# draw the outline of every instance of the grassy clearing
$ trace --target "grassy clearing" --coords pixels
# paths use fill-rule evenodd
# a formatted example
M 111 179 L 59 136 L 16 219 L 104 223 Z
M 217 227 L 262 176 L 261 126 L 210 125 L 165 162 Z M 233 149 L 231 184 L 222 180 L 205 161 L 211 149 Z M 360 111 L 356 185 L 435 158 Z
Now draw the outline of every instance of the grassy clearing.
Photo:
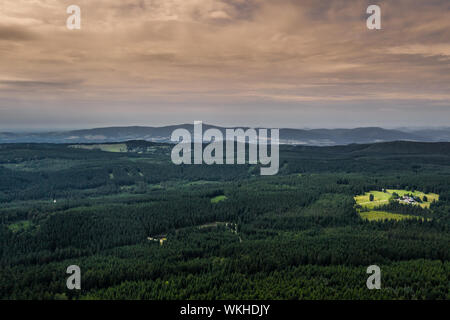
M 230 223 L 228 222 L 214 222 L 205 224 L 201 225 L 196 227 L 200 229 L 209 228 L 214 228 L 220 226 L 226 226 Z
M 372 209 L 376 207 L 381 205 L 388 204 L 390 198 L 395 191 L 399 196 L 403 196 L 407 194 L 411 194 L 414 196 L 420 197 L 422 200 L 425 195 L 428 199 L 428 202 L 418 203 L 414 205 L 419 205 L 424 208 L 429 208 L 431 203 L 439 200 L 439 195 L 432 193 L 424 193 L 420 191 L 414 191 L 414 192 L 406 190 L 396 189 L 386 189 L 387 192 L 375 191 L 366 192 L 364 195 L 355 196 L 354 198 L 357 204 L 362 206 L 363 208 Z M 374 200 L 370 202 L 370 194 L 374 195 Z
M 389 203 L 389 199 L 392 195 L 392 194 L 379 191 L 369 191 L 371 192 L 367 192 L 363 195 L 358 196 L 354 197 L 355 200 L 358 205 L 360 205 L 365 208 L 371 209 L 377 206 L 383 205 Z M 370 202 L 370 194 L 374 194 L 374 200 Z
M 125 143 L 120 143 L 122 144 L 102 144 L 82 145 L 84 144 L 76 145 L 70 145 L 69 147 L 73 148 L 91 150 L 99 150 L 107 152 L 117 152 L 115 153 L 123 152 L 127 152 L 127 147 Z
M 4 163 L 0 164 L 2 166 L 8 169 L 13 170 L 31 172 L 47 171 L 49 172 L 68 169 L 82 163 L 83 162 L 78 160 L 56 159 L 41 159 L 39 160 L 33 160 L 25 161 L 18 163 Z
M 31 222 L 28 220 L 21 220 L 23 221 L 18 221 L 15 223 L 9 225 L 8 228 L 10 230 L 13 232 L 17 232 L 21 230 L 25 230 L 30 228 L 31 226 Z
M 379 211 L 371 210 L 379 206 L 384 205 L 389 203 L 389 200 L 393 193 L 397 193 L 400 197 L 409 194 L 422 198 L 426 195 L 428 199 L 426 202 L 413 204 L 414 205 L 419 205 L 424 208 L 429 208 L 431 203 L 439 200 L 439 195 L 432 193 L 426 194 L 420 191 L 412 191 L 397 189 L 387 189 L 386 192 L 374 191 L 367 192 L 363 195 L 354 196 L 355 202 L 363 208 L 372 211 L 362 212 L 359 209 L 358 212 L 361 218 L 371 221 L 387 220 L 395 220 L 397 221 L 405 219 L 425 219 L 420 217 L 383 211 Z M 370 201 L 370 197 L 371 193 L 374 197 L 373 201 Z
M 434 193 L 427 193 L 427 194 L 420 191 L 414 191 L 414 192 L 406 190 L 394 189 L 387 189 L 387 191 L 391 194 L 395 192 L 396 193 L 400 196 L 402 196 L 406 194 L 411 194 L 414 196 L 420 197 L 422 200 L 425 195 L 428 199 L 429 200 L 426 202 L 417 204 L 424 208 L 429 208 L 431 203 L 434 201 L 438 201 L 439 199 L 439 195 Z
M 400 220 L 409 219 L 424 219 L 416 216 L 407 215 L 392 213 L 384 211 L 369 211 L 367 212 L 360 212 L 359 215 L 364 219 L 371 221 L 393 220 L 400 221 Z
M 221 182 L 219 181 L 214 181 L 202 180 L 198 180 L 196 181 L 186 181 L 188 182 L 184 183 L 184 186 L 192 186 L 199 185 L 216 184 L 221 184 Z
M 211 199 L 211 203 L 218 203 L 227 199 L 228 198 L 224 195 L 221 195 L 217 196 Z

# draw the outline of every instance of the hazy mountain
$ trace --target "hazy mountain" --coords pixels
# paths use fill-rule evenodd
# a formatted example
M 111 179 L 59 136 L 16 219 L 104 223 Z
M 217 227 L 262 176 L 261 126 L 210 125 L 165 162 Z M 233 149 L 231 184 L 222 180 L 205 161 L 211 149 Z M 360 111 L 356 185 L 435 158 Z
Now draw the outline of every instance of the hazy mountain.
M 406 130 L 406 129 L 399 130 L 385 129 L 377 127 L 363 127 L 365 128 L 343 129 L 280 129 L 280 142 L 284 144 L 303 145 L 320 145 L 324 146 L 343 145 L 355 143 L 360 144 L 379 142 L 397 141 L 401 140 L 405 141 L 434 142 L 450 141 L 450 128 Z M 184 128 L 193 133 L 193 124 L 183 124 L 178 125 L 159 127 L 142 127 L 138 126 L 122 127 L 110 127 L 60 132 L 18 133 L 4 132 L 0 134 L 0 143 L 35 142 L 62 143 L 90 143 L 115 142 L 133 140 L 144 140 L 158 142 L 170 142 L 170 136 L 175 129 Z M 226 128 L 204 124 L 202 129 L 216 128 L 224 132 Z
M 420 136 L 425 138 L 426 139 L 435 139 L 432 141 L 442 141 L 440 142 L 450 141 L 450 128 L 439 128 L 437 129 L 422 129 L 413 131 L 413 133 Z

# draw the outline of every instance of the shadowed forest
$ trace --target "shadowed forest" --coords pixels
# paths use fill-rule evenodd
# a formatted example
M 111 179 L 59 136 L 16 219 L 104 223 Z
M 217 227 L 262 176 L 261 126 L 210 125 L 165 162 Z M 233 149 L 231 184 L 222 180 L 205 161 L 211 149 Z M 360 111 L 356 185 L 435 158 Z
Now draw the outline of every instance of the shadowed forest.
M 0 144 L 0 299 L 450 299 L 450 143 L 397 142 L 329 147 L 280 146 L 280 173 L 275 176 L 260 176 L 258 165 L 173 165 L 170 160 L 171 145 L 130 140 L 117 145 L 14 144 Z M 391 189 L 440 195 L 437 201 L 429 201 L 429 206 L 417 206 L 390 202 L 372 206 L 370 210 L 403 215 L 405 219 L 364 219 L 355 200 L 356 195 Z M 366 268 L 373 263 L 381 267 L 382 283 L 380 290 L 368 290 Z M 70 264 L 81 267 L 81 290 L 68 290 L 66 269 Z

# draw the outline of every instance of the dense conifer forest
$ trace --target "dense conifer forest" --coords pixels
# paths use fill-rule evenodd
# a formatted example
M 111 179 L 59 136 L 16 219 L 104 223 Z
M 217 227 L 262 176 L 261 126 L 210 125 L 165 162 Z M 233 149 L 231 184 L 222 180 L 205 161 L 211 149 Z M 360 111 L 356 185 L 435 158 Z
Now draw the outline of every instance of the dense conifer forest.
M 426 143 L 398 142 L 330 147 L 280 146 L 280 173 L 275 176 L 260 176 L 256 165 L 173 165 L 170 160 L 171 145 L 130 140 L 123 153 L 63 144 L 0 144 L 0 299 L 450 299 L 450 143 Z M 367 221 L 359 216 L 354 196 L 387 188 L 438 194 L 440 199 L 426 208 L 392 202 L 374 209 L 423 218 L 413 219 Z M 366 268 L 373 263 L 381 267 L 382 285 L 381 290 L 368 290 Z M 81 290 L 68 290 L 66 269 L 70 264 L 81 267 Z

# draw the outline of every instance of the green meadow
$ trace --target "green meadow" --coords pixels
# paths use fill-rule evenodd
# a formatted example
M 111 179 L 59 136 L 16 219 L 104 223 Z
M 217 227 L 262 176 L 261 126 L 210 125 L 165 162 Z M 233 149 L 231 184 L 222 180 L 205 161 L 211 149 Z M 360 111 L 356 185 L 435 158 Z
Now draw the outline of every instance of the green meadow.
M 355 200 L 357 204 L 362 206 L 363 208 L 372 209 L 375 207 L 386 204 L 388 204 L 389 200 L 389 199 L 392 195 L 392 194 L 379 191 L 369 191 L 371 192 L 367 192 L 363 195 L 355 196 Z M 374 200 L 370 202 L 370 194 L 374 195 Z
M 407 215 L 392 213 L 384 211 L 370 211 L 366 212 L 361 212 L 359 213 L 360 217 L 369 221 L 376 221 L 391 220 L 395 220 L 397 221 L 407 219 L 420 219 L 419 217 L 415 216 Z
M 425 195 L 427 197 L 427 201 L 422 203 L 417 204 L 424 208 L 429 208 L 431 203 L 434 201 L 438 201 L 439 199 L 439 195 L 434 193 L 426 193 L 419 191 L 412 191 L 397 189 L 387 189 L 387 192 L 392 193 L 390 194 L 396 193 L 400 196 L 404 196 L 406 194 L 410 194 L 414 196 L 420 197 L 422 200 Z
M 217 196 L 211 199 L 211 203 L 218 203 L 227 199 L 228 198 L 224 195 L 221 195 Z
M 412 191 L 401 189 L 386 189 L 386 192 L 378 191 L 371 191 L 367 192 L 363 195 L 358 195 L 354 197 L 357 205 L 361 206 L 361 209 L 370 210 L 368 211 L 361 211 L 359 208 L 358 212 L 361 218 L 371 221 L 378 220 L 399 220 L 415 218 L 419 217 L 406 214 L 392 213 L 392 212 L 376 210 L 371 210 L 377 207 L 389 204 L 389 200 L 394 193 L 398 194 L 400 197 L 406 195 L 412 195 L 423 200 L 425 195 L 428 200 L 421 203 L 412 204 L 412 206 L 419 206 L 423 208 L 430 208 L 431 203 L 439 200 L 439 195 L 434 193 L 426 193 L 419 191 Z M 373 195 L 373 201 L 370 200 L 370 195 Z
M 21 220 L 23 221 L 18 221 L 14 223 L 9 225 L 8 228 L 11 231 L 15 233 L 22 230 L 26 230 L 30 228 L 31 224 L 31 221 L 27 220 Z

